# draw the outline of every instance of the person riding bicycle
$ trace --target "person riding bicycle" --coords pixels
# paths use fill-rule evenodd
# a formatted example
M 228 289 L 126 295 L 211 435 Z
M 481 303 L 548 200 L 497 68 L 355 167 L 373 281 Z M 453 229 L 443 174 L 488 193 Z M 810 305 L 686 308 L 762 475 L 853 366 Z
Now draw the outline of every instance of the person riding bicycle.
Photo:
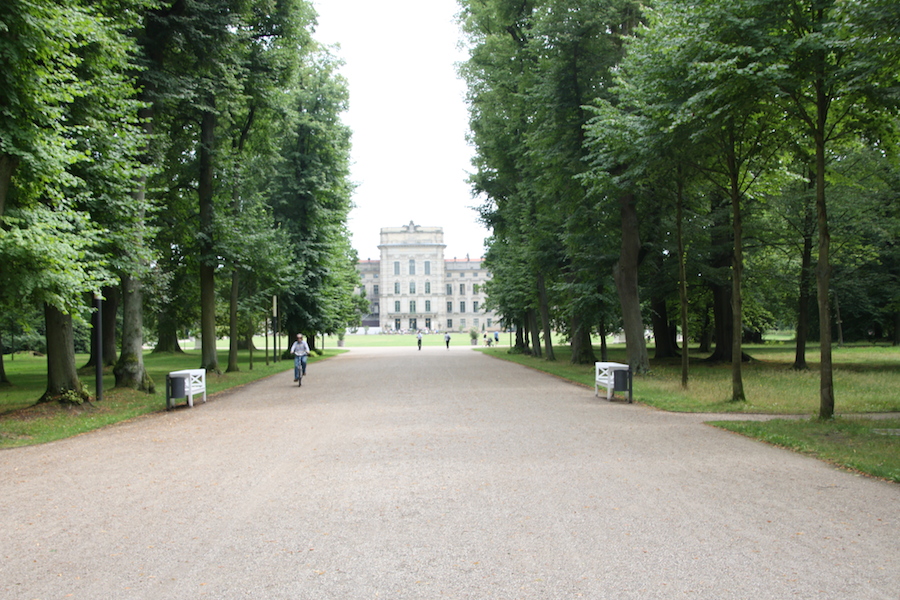
M 290 352 L 294 357 L 294 382 L 298 381 L 301 377 L 306 375 L 307 358 L 310 352 L 309 347 L 302 334 L 298 333 L 295 341 L 290 348 Z

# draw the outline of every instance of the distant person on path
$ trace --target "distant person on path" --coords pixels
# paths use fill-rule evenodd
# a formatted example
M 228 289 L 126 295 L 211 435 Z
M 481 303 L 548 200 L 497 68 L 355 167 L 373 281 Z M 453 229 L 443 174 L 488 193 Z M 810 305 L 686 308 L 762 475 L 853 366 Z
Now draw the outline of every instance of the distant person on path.
M 449 351 L 449 346 L 451 337 L 449 333 L 450 332 L 446 332 L 444 337 L 446 346 Z
M 499 333 L 496 331 L 495 330 L 494 335 L 495 344 L 499 344 Z
M 417 342 L 418 350 L 421 351 L 422 344 L 422 340 L 423 336 L 421 331 L 419 331 L 417 335 Z
M 294 382 L 298 381 L 301 376 L 306 376 L 306 368 L 308 357 L 310 351 L 309 347 L 302 334 L 298 333 L 295 341 L 290 348 L 290 352 L 294 357 Z

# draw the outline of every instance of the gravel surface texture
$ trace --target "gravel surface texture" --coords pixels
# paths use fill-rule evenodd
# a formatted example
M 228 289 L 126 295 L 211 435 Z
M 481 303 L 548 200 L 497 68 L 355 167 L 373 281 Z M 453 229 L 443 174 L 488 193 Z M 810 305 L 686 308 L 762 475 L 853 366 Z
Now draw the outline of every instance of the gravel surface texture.
M 416 348 L 361 349 L 312 365 L 299 389 L 288 372 L 210 399 L 207 404 L 154 415 L 53 444 L 0 451 L 0 597 L 11 599 L 438 599 L 769 599 L 900 600 L 900 486 L 838 470 L 826 464 L 704 425 L 699 416 L 672 414 L 595 398 L 592 390 L 463 348 Z

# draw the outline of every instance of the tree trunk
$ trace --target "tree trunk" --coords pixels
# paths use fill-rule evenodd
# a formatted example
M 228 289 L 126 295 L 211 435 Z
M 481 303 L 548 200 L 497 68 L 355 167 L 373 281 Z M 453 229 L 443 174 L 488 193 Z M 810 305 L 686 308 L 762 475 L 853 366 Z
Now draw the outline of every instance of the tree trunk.
M 527 312 L 528 323 L 528 327 L 531 339 L 531 351 L 533 356 L 537 357 L 541 357 L 542 355 L 540 344 L 540 335 L 537 323 L 537 317 L 535 309 L 529 308 Z
M 620 256 L 613 269 L 613 275 L 622 311 L 628 363 L 634 373 L 645 373 L 649 371 L 649 361 L 644 334 L 644 325 L 641 314 L 638 281 L 639 252 L 641 247 L 637 214 L 633 194 L 624 194 L 619 200 L 622 225 L 622 240 Z
M 89 395 L 79 379 L 75 362 L 73 329 L 71 315 L 65 314 L 50 304 L 45 304 L 44 309 L 45 317 L 47 352 L 47 389 L 39 401 L 44 402 L 52 400 L 79 404 L 89 399 Z
M 895 311 L 892 316 L 893 329 L 891 341 L 893 347 L 900 346 L 900 311 Z
M 651 322 L 653 327 L 655 342 L 655 359 L 673 358 L 679 355 L 676 342 L 671 330 L 666 297 L 654 296 L 651 300 Z
M 129 388 L 151 393 L 155 393 L 155 386 L 145 367 L 143 360 L 143 283 L 140 277 L 144 267 L 139 258 L 134 257 L 134 272 L 121 274 L 121 288 L 123 311 L 122 350 L 114 370 L 116 388 Z M 137 205 L 143 207 L 146 199 L 146 176 L 142 176 L 136 182 L 132 197 Z M 153 133 L 152 122 L 154 112 L 152 107 L 148 106 L 139 110 L 139 115 L 144 125 L 145 132 L 148 140 Z M 140 248 L 145 245 L 143 230 L 145 214 L 141 207 L 135 241 L 135 245 Z M 151 161 L 148 150 L 145 145 L 144 161 Z M 174 345 L 177 347 L 177 336 Z
M 702 354 L 711 353 L 714 336 L 714 331 L 713 324 L 710 319 L 711 305 L 707 302 L 704 308 L 701 329 L 698 336 L 698 352 Z
M 713 352 L 706 360 L 710 362 L 730 362 L 732 357 L 731 353 L 733 349 L 732 338 L 733 317 L 732 313 L 733 305 L 731 296 L 733 287 L 715 283 L 711 285 L 713 297 L 713 337 L 715 344 Z
M 4 359 L 3 360 L 4 348 L 2 338 L 2 331 L 0 331 L 0 385 L 12 385 L 8 378 L 5 372 Z
M 596 357 L 593 350 L 591 339 L 591 329 L 585 321 L 577 314 L 573 316 L 572 325 L 572 332 L 571 349 L 572 351 L 571 364 L 592 364 L 597 361 Z
M 524 350 L 528 347 L 527 346 L 524 335 L 525 330 L 525 326 L 524 321 L 519 322 L 515 332 L 515 347 Z
M 682 389 L 687 389 L 689 381 L 689 337 L 688 302 L 686 278 L 686 252 L 683 233 L 683 184 L 679 171 L 679 176 L 677 180 L 676 201 L 676 227 L 678 255 L 680 320 L 681 321 L 682 341 L 681 358 L 682 374 L 681 383 Z
M 228 365 L 225 372 L 239 372 L 238 358 L 238 339 L 239 335 L 238 324 L 239 275 L 239 271 L 236 267 L 232 274 L 230 295 L 229 302 L 229 334 L 230 338 L 229 347 Z
M 8 192 L 10 188 L 12 176 L 18 163 L 18 159 L 8 154 L 0 152 L 0 217 L 4 216 Z
M 834 418 L 835 400 L 833 377 L 831 317 L 829 296 L 831 271 L 830 260 L 830 235 L 827 216 L 825 186 L 825 167 L 826 163 L 825 148 L 825 138 L 828 104 L 825 94 L 825 82 L 823 77 L 816 80 L 817 98 L 817 122 L 815 134 L 816 156 L 816 196 L 818 239 L 818 261 L 816 272 L 820 329 L 820 419 L 830 419 Z
M 731 192 L 732 200 L 733 246 L 732 284 L 732 401 L 739 402 L 746 401 L 742 378 L 742 276 L 743 270 L 742 227 L 741 195 L 739 190 L 737 168 L 733 167 L 732 172 Z
M 606 338 L 607 334 L 605 320 L 601 317 L 598 324 L 598 334 L 600 338 L 600 354 L 601 352 L 600 360 L 604 362 L 608 362 L 608 347 Z
M 120 291 L 118 286 L 110 286 L 102 289 L 102 293 L 104 298 L 103 307 L 103 322 L 102 326 L 103 342 L 103 354 L 104 366 L 111 366 L 115 364 L 118 354 L 117 331 L 117 318 L 120 299 Z
M 552 344 L 552 334 L 549 309 L 549 303 L 543 273 L 538 273 L 537 278 L 537 284 L 540 306 L 540 311 L 544 341 L 546 359 L 552 361 L 556 360 Z
M 255 332 L 250 330 L 243 333 L 243 336 L 239 339 L 238 348 L 240 350 L 249 350 L 251 351 L 259 349 L 255 345 L 253 339 Z
M 732 349 L 732 328 L 733 324 L 732 307 L 732 280 L 723 274 L 730 269 L 733 261 L 733 229 L 729 217 L 728 204 L 718 192 L 713 192 L 710 196 L 710 208 L 713 221 L 711 239 L 712 254 L 711 264 L 716 273 L 708 282 L 713 296 L 713 337 L 715 344 L 713 352 L 706 360 L 710 362 L 730 362 Z
M 151 393 L 155 393 L 155 385 L 145 368 L 143 360 L 143 299 L 142 284 L 140 280 L 129 275 L 122 275 L 122 294 L 123 316 L 122 350 L 114 370 L 115 378 L 115 388 L 129 388 Z
M 812 250 L 813 242 L 811 228 L 813 216 L 811 210 L 807 210 L 804 219 L 803 246 L 801 260 L 801 268 L 799 276 L 798 311 L 796 338 L 795 360 L 792 366 L 793 370 L 808 370 L 806 358 L 806 348 L 808 340 L 810 311 L 812 275 Z
M 839 298 L 837 293 L 833 293 L 834 305 L 835 324 L 838 337 L 838 346 L 843 348 L 844 344 L 842 321 Z M 880 324 L 875 327 L 878 332 L 882 329 Z M 879 338 L 880 334 L 878 334 Z
M 215 136 L 216 116 L 210 112 L 205 112 L 201 119 L 200 166 L 198 189 L 200 212 L 200 253 L 201 329 L 201 367 L 212 372 L 219 372 L 218 357 L 216 348 L 215 281 L 216 260 L 213 242 L 213 217 L 214 213 L 213 200 L 214 193 L 213 184 L 213 156 Z
M 229 331 L 230 339 L 228 364 L 226 372 L 235 372 L 239 371 L 237 356 L 239 345 L 238 305 L 239 295 L 239 266 L 236 262 L 233 267 L 229 306 Z M 252 105 L 239 137 L 234 147 L 237 156 L 235 160 L 232 194 L 234 218 L 238 218 L 241 212 L 240 189 L 241 169 L 240 158 L 243 151 L 256 114 L 256 106 Z M 249 337 L 250 363 L 250 368 L 252 371 L 252 332 Z
M 155 353 L 183 353 L 178 340 L 178 331 L 177 324 L 166 311 L 162 311 L 157 319 L 157 343 L 153 351 Z

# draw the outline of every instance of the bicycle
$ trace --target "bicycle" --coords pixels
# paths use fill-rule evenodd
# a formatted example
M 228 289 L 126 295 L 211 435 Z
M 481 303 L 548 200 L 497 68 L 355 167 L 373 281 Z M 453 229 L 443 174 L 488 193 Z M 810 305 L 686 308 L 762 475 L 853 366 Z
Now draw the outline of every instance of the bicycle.
M 297 376 L 298 387 L 302 387 L 302 380 L 303 378 L 308 355 L 304 355 L 302 356 L 297 356 L 295 360 L 299 358 L 299 364 L 295 364 L 295 373 Z

